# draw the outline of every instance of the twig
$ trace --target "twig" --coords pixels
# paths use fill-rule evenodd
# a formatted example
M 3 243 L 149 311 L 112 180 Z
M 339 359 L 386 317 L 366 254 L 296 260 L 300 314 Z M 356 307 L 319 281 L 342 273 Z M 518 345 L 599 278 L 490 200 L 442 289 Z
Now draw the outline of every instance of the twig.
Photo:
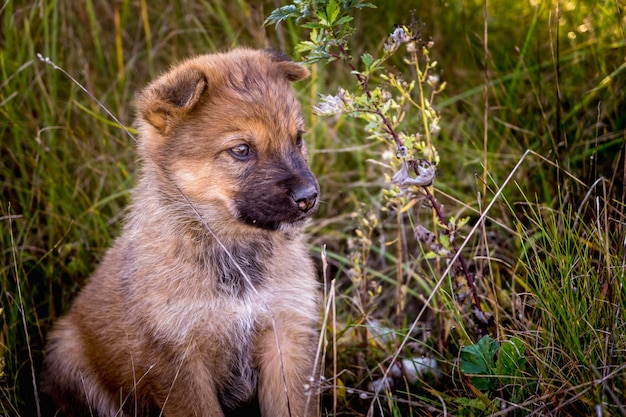
M 473 302 L 478 311 L 482 313 L 480 302 L 474 280 L 472 275 L 469 271 L 466 261 L 462 254 L 459 254 L 458 257 L 459 263 L 461 264 L 461 268 L 467 280 L 468 285 L 472 293 Z M 446 220 L 436 199 L 432 193 L 430 192 L 428 187 L 423 187 L 425 194 L 434 210 L 437 214 L 438 219 L 445 224 Z M 456 256 L 458 249 L 456 243 L 452 242 L 452 247 L 454 251 L 453 255 Z

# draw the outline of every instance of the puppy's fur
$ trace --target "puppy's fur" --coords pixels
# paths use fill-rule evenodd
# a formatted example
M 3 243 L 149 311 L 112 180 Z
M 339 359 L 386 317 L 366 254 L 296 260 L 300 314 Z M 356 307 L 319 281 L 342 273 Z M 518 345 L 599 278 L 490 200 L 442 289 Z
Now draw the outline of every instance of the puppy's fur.
M 255 408 L 265 417 L 318 415 L 317 400 L 306 387 L 314 369 L 317 307 L 315 275 L 302 232 L 305 221 L 317 209 L 318 184 L 307 166 L 307 154 L 301 136 L 304 127 L 299 105 L 289 83 L 306 77 L 309 71 L 276 52 L 238 49 L 228 53 L 200 56 L 182 63 L 152 82 L 138 97 L 139 153 L 142 163 L 129 214 L 121 234 L 71 308 L 49 334 L 42 375 L 42 390 L 48 393 L 66 415 L 127 415 L 210 416 L 237 415 Z

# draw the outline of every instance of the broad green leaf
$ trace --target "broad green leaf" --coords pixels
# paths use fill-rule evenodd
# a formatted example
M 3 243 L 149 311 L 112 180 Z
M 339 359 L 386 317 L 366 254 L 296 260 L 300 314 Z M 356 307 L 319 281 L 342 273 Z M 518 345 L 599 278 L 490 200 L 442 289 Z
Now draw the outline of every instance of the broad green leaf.
M 334 0 L 330 0 L 327 5 L 326 8 L 326 18 L 330 26 L 334 23 L 338 16 L 341 10 L 339 4 Z
M 461 350 L 461 370 L 466 373 L 473 374 L 491 374 L 495 364 L 494 360 L 499 344 L 488 335 L 480 339 L 476 344 L 464 347 Z
M 520 339 L 515 337 L 503 342 L 500 347 L 500 354 L 499 358 L 500 362 L 501 374 L 507 376 L 516 376 L 525 370 L 526 363 L 525 352 L 525 348 Z
M 344 16 L 335 22 L 335 26 L 339 26 L 349 22 L 353 20 L 354 18 L 351 16 Z
M 319 28 L 324 28 L 325 26 L 319 23 L 315 22 L 309 22 L 299 25 L 304 28 L 310 29 Z
M 461 371 L 467 374 L 493 376 L 496 367 L 495 358 L 498 348 L 498 343 L 488 335 L 481 338 L 479 342 L 473 345 L 467 346 L 461 349 Z M 471 380 L 472 384 L 478 389 L 482 391 L 488 390 L 492 388 L 495 382 L 495 378 L 483 378 L 475 375 Z

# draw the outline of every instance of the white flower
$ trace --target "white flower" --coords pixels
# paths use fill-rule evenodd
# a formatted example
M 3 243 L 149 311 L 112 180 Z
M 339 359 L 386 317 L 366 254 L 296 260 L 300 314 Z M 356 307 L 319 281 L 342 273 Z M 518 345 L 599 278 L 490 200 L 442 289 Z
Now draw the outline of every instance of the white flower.
M 396 50 L 403 43 L 410 41 L 410 37 L 402 27 L 398 26 L 389 36 L 387 40 L 384 45 L 384 50 L 387 52 L 392 52 Z
M 315 115 L 322 116 L 335 115 L 343 113 L 346 109 L 346 104 L 344 98 L 345 98 L 343 90 L 340 88 L 338 93 L 336 96 L 330 95 L 320 95 L 321 101 L 317 105 L 313 106 L 312 110 Z
M 438 123 L 436 122 L 431 122 L 431 123 L 429 126 L 430 133 L 434 136 L 437 136 L 439 133 L 441 129 Z
M 391 182 L 398 185 L 402 193 L 406 192 L 410 186 L 426 187 L 431 185 L 434 180 L 436 170 L 435 165 L 425 160 L 421 159 L 413 162 L 413 166 L 415 171 L 416 176 L 412 178 L 409 174 L 409 167 L 407 162 L 403 161 L 400 170 L 396 172 L 392 178 Z
M 430 86 L 434 87 L 435 86 L 439 83 L 440 79 L 440 76 L 436 74 L 429 74 L 427 78 L 427 82 Z
M 396 28 L 389 37 L 396 43 L 401 43 L 405 41 L 406 34 L 405 33 L 404 29 L 401 27 L 396 27 Z
M 393 152 L 389 149 L 388 149 L 383 152 L 382 157 L 383 160 L 391 160 L 394 156 Z

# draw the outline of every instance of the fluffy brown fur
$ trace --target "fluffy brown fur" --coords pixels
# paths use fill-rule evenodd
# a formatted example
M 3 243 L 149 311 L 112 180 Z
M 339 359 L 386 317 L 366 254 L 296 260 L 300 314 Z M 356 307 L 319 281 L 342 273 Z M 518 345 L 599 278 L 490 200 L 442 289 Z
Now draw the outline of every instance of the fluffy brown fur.
M 301 137 L 304 122 L 289 82 L 307 77 L 307 70 L 276 52 L 239 49 L 227 53 L 201 56 L 183 62 L 155 80 L 138 97 L 139 153 L 142 163 L 129 214 L 121 234 L 71 308 L 49 334 L 42 376 L 42 391 L 49 393 L 65 414 L 109 416 L 122 415 L 205 416 L 241 415 L 255 410 L 265 417 L 318 415 L 317 398 L 306 388 L 314 368 L 317 308 L 315 275 L 302 232 L 305 221 L 317 208 L 318 186 L 307 165 L 307 153 Z

